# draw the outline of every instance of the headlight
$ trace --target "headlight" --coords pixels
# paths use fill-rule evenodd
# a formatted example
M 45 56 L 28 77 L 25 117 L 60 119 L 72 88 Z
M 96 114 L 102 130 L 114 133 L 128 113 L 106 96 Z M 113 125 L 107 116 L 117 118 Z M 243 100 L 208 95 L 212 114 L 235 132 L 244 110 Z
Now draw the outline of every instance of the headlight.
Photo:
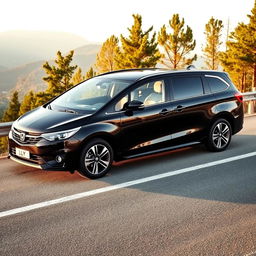
M 77 128 L 63 131 L 51 133 L 45 133 L 40 136 L 47 140 L 49 141 L 53 141 L 64 140 L 69 138 L 79 131 L 80 127 Z

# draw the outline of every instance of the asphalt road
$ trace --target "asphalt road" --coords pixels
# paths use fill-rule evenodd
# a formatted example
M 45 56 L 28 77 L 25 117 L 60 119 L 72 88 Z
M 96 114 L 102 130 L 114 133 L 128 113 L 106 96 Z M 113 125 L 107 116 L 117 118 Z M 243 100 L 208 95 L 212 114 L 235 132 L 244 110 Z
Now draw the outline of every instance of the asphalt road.
M 11 215 L 0 218 L 0 256 L 13 255 L 119 255 L 212 255 L 256 255 L 256 155 L 242 159 L 204 168 L 197 168 L 192 171 L 114 190 L 92 195 L 62 203 Z M 220 153 L 208 153 L 203 146 L 185 149 L 150 157 L 120 163 L 113 168 L 109 175 L 99 180 L 90 180 L 82 178 L 77 174 L 72 174 L 61 172 L 46 172 L 17 164 L 7 159 L 0 159 L 0 213 L 10 210 L 72 195 L 101 188 L 108 188 L 114 185 L 143 178 L 199 165 L 246 154 L 256 151 L 256 117 L 246 117 L 244 128 L 239 134 L 234 136 L 228 150 Z

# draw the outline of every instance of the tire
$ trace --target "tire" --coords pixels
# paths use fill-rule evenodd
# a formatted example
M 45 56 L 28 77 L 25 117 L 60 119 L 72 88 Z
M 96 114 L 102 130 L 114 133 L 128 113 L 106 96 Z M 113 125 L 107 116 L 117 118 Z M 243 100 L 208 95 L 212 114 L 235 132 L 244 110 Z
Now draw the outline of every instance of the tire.
M 102 139 L 94 139 L 88 142 L 84 148 L 81 153 L 80 158 L 80 167 L 78 171 L 83 177 L 87 177 L 93 179 L 99 178 L 102 177 L 107 174 L 107 173 L 110 169 L 112 165 L 113 159 L 113 150 L 109 143 L 106 141 Z
M 206 141 L 206 146 L 209 151 L 217 152 L 224 151 L 229 145 L 231 141 L 232 133 L 232 129 L 230 123 L 225 119 L 217 119 L 212 125 L 208 133 Z

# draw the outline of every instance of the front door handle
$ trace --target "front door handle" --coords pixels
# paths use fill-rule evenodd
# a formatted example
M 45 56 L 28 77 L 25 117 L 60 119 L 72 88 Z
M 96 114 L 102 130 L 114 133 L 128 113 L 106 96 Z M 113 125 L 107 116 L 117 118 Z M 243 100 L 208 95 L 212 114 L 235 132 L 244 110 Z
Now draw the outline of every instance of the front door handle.
M 161 115 L 165 115 L 169 112 L 168 109 L 162 109 L 159 114 Z

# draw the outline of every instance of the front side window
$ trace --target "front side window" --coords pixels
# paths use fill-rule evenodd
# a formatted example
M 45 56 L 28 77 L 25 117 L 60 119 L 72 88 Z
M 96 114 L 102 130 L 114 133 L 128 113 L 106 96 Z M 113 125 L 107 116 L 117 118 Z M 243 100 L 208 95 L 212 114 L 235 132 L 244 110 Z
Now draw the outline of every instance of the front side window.
M 107 103 L 116 95 L 123 90 L 132 83 L 132 81 L 120 80 L 100 77 L 96 77 L 82 83 L 68 91 L 59 97 L 50 104 L 50 106 L 53 110 L 62 111 L 75 111 L 81 113 L 93 113 L 99 109 Z
M 172 88 L 173 96 L 174 100 L 178 100 L 183 99 L 200 96 L 204 94 L 202 82 L 200 77 L 175 77 L 173 78 L 172 79 Z
M 145 107 L 148 106 L 161 103 L 165 101 L 165 85 L 164 80 L 158 80 L 154 81 L 148 82 L 144 84 L 133 90 L 119 101 L 118 102 L 115 106 L 115 110 L 118 111 L 123 109 L 124 104 L 128 101 L 128 100 L 130 96 L 130 101 L 134 100 L 141 101 L 144 105 Z

